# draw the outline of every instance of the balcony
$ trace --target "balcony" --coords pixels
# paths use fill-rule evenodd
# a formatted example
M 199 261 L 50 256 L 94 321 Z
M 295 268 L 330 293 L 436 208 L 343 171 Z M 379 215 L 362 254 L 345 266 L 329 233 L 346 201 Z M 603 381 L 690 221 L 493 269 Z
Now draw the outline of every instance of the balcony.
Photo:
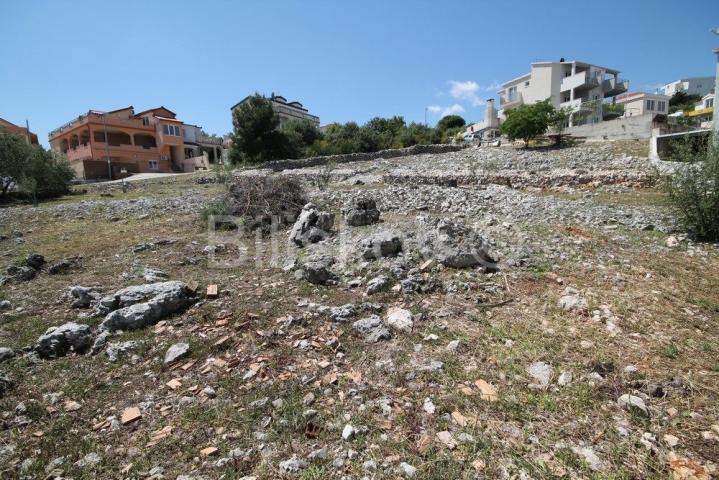
M 81 144 L 71 148 L 69 148 L 64 152 L 67 157 L 69 161 L 91 158 L 92 154 L 90 144 Z
M 600 82 L 600 72 L 588 70 L 579 72 L 569 76 L 562 78 L 560 85 L 560 92 L 569 91 L 574 89 L 579 90 L 595 88 L 599 86 Z
M 521 92 L 515 92 L 511 94 L 502 94 L 500 97 L 500 107 L 504 109 L 508 109 L 513 108 L 519 106 L 523 104 L 523 100 Z
M 626 80 L 615 78 L 604 79 L 602 86 L 603 92 L 605 97 L 611 97 L 627 92 L 630 83 Z

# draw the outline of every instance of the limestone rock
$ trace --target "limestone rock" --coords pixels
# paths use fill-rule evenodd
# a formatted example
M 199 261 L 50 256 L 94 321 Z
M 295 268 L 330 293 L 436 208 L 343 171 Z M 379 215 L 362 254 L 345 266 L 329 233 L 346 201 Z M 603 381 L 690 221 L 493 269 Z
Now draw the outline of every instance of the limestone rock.
M 102 298 L 96 308 L 96 313 L 107 314 L 99 329 L 112 331 L 119 330 L 129 330 L 143 328 L 175 313 L 182 311 L 196 301 L 184 283 L 179 281 L 169 281 L 128 287 L 120 290 L 111 295 Z
M 334 222 L 334 217 L 332 213 L 321 210 L 311 202 L 304 206 L 291 231 L 289 238 L 296 246 L 303 247 L 311 243 L 316 243 L 324 239 L 328 236 Z
M 190 350 L 189 344 L 184 342 L 180 342 L 172 345 L 166 352 L 164 359 L 164 364 L 170 364 L 184 357 L 189 354 Z
M 388 326 L 394 330 L 405 332 L 411 332 L 414 324 L 412 313 L 408 310 L 397 307 L 393 307 L 388 310 L 386 319 L 385 321 Z
M 426 217 L 420 217 L 420 251 L 424 257 L 436 259 L 440 263 L 448 267 L 461 268 L 473 267 L 481 265 L 490 270 L 496 269 L 496 262 L 489 254 L 487 241 L 477 232 L 466 225 L 446 219 L 430 219 Z
M 71 306 L 74 308 L 88 308 L 98 301 L 101 297 L 101 294 L 95 289 L 91 287 L 78 286 L 70 287 L 68 295 L 71 300 Z
M 90 348 L 92 341 L 91 328 L 87 325 L 69 322 L 59 326 L 49 328 L 43 335 L 38 338 L 35 349 L 39 356 L 43 358 L 54 358 L 62 356 L 71 351 L 82 353 L 86 351 Z
M 365 239 L 360 242 L 361 257 L 367 260 L 377 259 L 395 255 L 402 250 L 402 241 L 399 236 L 391 232 L 383 231 Z
M 346 206 L 343 212 L 345 216 L 346 223 L 351 226 L 363 226 L 373 224 L 378 222 L 380 217 L 380 213 L 376 206 L 375 199 L 365 196 L 354 199 L 350 202 Z
M 375 315 L 358 320 L 353 323 L 353 329 L 364 336 L 364 340 L 369 343 L 375 343 L 381 340 L 387 340 L 391 338 L 391 334 L 384 324 L 379 316 Z
M 0 347 L 0 363 L 12 359 L 15 355 L 14 351 L 10 348 L 4 347 Z

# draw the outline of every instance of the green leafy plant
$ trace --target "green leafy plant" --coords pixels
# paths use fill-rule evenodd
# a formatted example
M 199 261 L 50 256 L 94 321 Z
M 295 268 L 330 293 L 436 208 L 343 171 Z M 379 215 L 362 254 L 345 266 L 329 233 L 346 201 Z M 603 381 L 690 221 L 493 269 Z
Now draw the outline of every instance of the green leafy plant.
M 664 177 L 664 186 L 668 194 L 670 202 L 680 214 L 682 223 L 699 239 L 715 241 L 719 240 L 719 135 L 715 135 L 708 144 L 703 145 L 692 140 L 685 141 L 674 147 L 672 159 L 677 161 L 682 162 L 674 172 Z
M 530 141 L 546 132 L 552 121 L 555 110 L 549 99 L 528 105 L 522 105 L 507 112 L 507 117 L 501 127 L 501 131 L 511 140 L 522 139 L 526 148 Z

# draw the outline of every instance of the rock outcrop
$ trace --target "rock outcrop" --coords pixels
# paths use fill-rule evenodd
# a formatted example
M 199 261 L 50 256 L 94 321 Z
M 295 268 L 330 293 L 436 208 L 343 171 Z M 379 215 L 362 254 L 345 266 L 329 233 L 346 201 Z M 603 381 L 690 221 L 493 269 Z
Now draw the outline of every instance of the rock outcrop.
M 299 247 L 303 247 L 311 243 L 316 243 L 328 237 L 334 221 L 334 217 L 332 213 L 321 210 L 311 202 L 304 206 L 291 231 L 289 238 L 292 243 Z
M 70 352 L 83 353 L 89 349 L 92 343 L 92 336 L 90 327 L 84 324 L 80 324 L 73 322 L 69 322 L 59 326 L 49 328 L 43 335 L 39 337 L 35 346 L 35 350 L 41 358 L 56 358 L 65 355 Z

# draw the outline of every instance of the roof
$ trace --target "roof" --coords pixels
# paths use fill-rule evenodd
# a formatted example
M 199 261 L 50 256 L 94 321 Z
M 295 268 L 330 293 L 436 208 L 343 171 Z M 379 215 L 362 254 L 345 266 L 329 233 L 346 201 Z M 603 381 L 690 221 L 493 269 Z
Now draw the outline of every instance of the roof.
M 174 116 L 176 116 L 176 113 L 163 106 L 159 106 L 159 107 L 152 108 L 135 114 L 135 116 L 139 116 L 149 112 L 154 112 L 158 110 L 164 110 L 168 112 Z
M 525 78 L 531 77 L 531 72 L 528 73 L 523 75 L 515 78 L 506 82 L 502 83 L 501 86 L 503 86 L 508 85 L 521 80 Z M 497 93 L 501 92 L 501 90 L 500 89 Z
M 172 122 L 183 123 L 183 122 L 177 119 L 168 117 L 164 117 L 156 115 L 155 116 L 156 118 L 164 121 L 168 121 Z
M 298 101 L 287 102 L 286 98 L 280 95 L 273 95 L 265 98 L 271 101 L 285 105 L 307 112 L 309 111 Z M 233 110 L 246 101 L 256 95 L 248 95 L 230 108 Z
M 646 92 L 631 92 L 616 96 L 616 102 L 622 103 L 642 98 L 645 96 L 649 96 L 655 99 L 664 99 L 668 101 L 671 97 L 666 95 Z
M 586 62 L 575 60 L 570 61 L 556 62 L 547 61 L 537 62 L 532 62 L 531 65 L 557 64 L 575 64 L 587 67 L 593 67 L 598 68 L 604 70 L 608 73 L 613 74 L 618 74 L 621 72 L 618 70 Z

